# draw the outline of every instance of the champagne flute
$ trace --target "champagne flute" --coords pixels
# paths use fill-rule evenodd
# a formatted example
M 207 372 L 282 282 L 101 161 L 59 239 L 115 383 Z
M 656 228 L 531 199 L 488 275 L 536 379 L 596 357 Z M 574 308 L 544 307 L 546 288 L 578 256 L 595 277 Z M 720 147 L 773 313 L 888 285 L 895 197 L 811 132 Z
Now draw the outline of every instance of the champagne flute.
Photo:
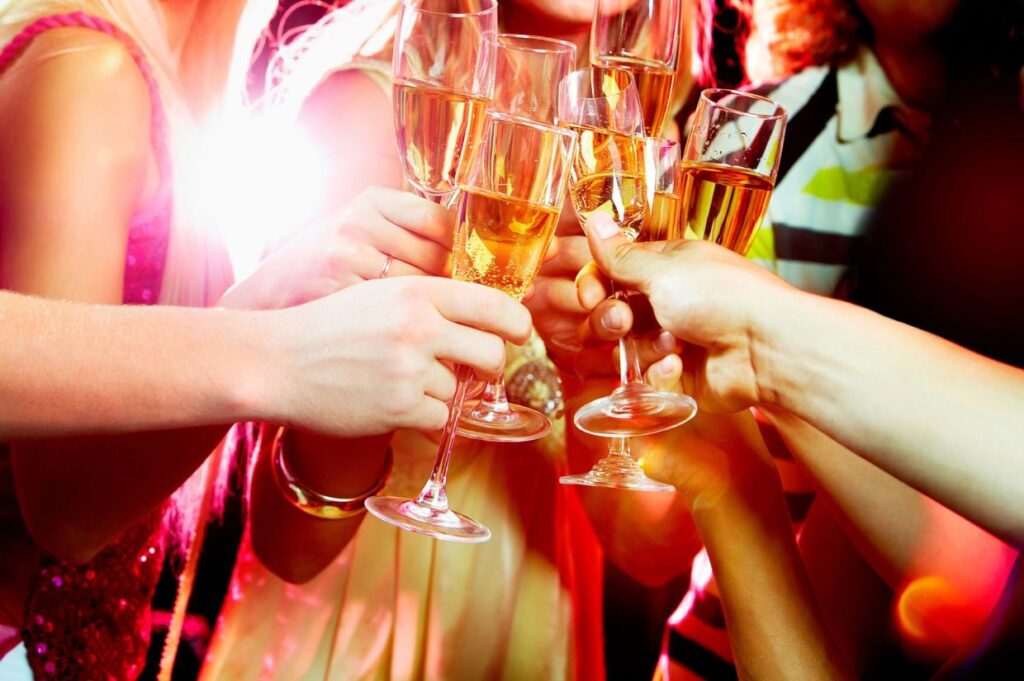
M 681 212 L 680 225 L 683 237 L 710 241 L 745 255 L 749 249 L 766 212 L 778 170 L 787 118 L 784 108 L 765 97 L 733 90 L 714 89 L 702 91 L 680 164 L 681 186 Z
M 539 269 L 556 228 L 575 151 L 576 135 L 567 130 L 492 111 L 485 113 L 484 132 L 456 204 L 457 224 L 453 247 L 453 278 L 493 286 L 520 300 Z M 371 497 L 364 505 L 375 516 L 402 529 L 445 540 L 468 543 L 484 542 L 491 536 L 487 527 L 449 508 L 446 493 L 446 477 L 468 383 L 472 377 L 469 369 L 459 366 L 456 372 L 458 384 L 431 477 L 417 498 Z
M 602 211 L 613 218 L 628 238 L 635 239 L 640 233 L 649 199 L 647 176 L 651 175 L 640 107 L 632 75 L 627 70 L 593 67 L 573 72 L 562 82 L 559 95 L 559 113 L 562 125 L 578 131 L 578 150 L 573 164 L 571 196 L 581 223 L 594 211 Z M 562 483 L 653 491 L 661 491 L 672 488 L 647 478 L 630 453 L 628 437 L 658 433 L 681 425 L 696 415 L 697 405 L 690 396 L 658 391 L 643 382 L 635 341 L 630 333 L 619 341 L 620 384 L 611 395 L 583 406 L 573 417 L 577 428 L 592 435 L 615 438 L 611 452 L 586 474 L 561 477 Z
M 395 129 L 405 176 L 415 193 L 443 205 L 449 204 L 465 172 L 482 128 L 483 116 L 493 86 L 494 66 L 494 40 L 497 24 L 497 0 L 402 0 L 394 46 L 392 68 Z
M 681 149 L 680 144 L 673 140 L 650 137 L 646 140 L 649 168 L 649 188 L 650 206 L 645 215 L 643 225 L 636 241 L 663 241 L 681 238 L 679 226 L 681 179 L 680 171 Z
M 661 133 L 671 104 L 676 70 L 678 65 L 682 24 L 682 0 L 597 0 L 591 31 L 590 50 L 591 63 L 595 66 L 623 68 L 629 70 L 634 78 L 643 113 L 646 135 L 655 136 Z
M 566 41 L 527 35 L 501 34 L 496 37 L 496 60 L 494 93 L 488 109 L 504 114 L 525 118 L 544 125 L 555 125 L 557 121 L 557 85 L 575 66 L 576 46 Z M 458 433 L 469 438 L 500 442 L 520 442 L 542 438 L 550 431 L 551 423 L 544 413 L 507 401 L 503 375 L 486 383 L 481 399 L 466 402 Z

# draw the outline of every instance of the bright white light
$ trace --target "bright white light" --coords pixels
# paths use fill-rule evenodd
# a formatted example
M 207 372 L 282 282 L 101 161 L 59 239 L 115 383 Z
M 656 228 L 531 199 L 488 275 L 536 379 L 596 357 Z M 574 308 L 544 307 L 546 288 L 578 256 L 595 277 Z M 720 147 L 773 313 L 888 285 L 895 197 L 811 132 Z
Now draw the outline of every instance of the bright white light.
M 215 230 L 227 245 L 236 278 L 243 278 L 253 271 L 266 250 L 313 218 L 325 203 L 328 160 L 298 125 L 239 111 L 203 131 L 192 169 L 182 177 L 188 184 L 190 218 L 208 230 Z

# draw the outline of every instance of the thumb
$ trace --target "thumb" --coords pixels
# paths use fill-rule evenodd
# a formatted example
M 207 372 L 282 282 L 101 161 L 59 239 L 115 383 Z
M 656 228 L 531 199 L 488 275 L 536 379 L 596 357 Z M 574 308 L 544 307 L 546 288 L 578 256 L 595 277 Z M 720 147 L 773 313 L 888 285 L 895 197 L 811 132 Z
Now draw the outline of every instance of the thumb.
M 584 227 L 593 257 L 600 270 L 616 282 L 630 289 L 645 293 L 659 254 L 630 241 L 609 215 L 595 211 L 587 219 Z

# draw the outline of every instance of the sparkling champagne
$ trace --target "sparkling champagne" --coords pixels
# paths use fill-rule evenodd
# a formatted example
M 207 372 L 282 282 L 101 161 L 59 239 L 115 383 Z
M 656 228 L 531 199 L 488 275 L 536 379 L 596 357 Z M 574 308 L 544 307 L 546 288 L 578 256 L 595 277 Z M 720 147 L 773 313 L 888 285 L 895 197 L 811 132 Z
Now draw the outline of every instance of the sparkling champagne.
M 681 166 L 682 188 L 682 214 L 681 225 L 685 238 L 710 241 L 742 254 L 746 254 L 763 219 L 769 202 L 773 186 L 770 180 L 749 170 L 710 163 L 683 162 Z
M 637 241 L 662 241 L 680 238 L 680 228 L 679 224 L 681 200 L 679 195 L 671 192 L 656 191 L 654 195 L 653 203 L 646 215 Z
M 394 87 L 395 125 L 401 159 L 404 165 L 406 176 L 418 193 L 435 198 L 448 196 L 464 180 L 473 149 L 481 135 L 487 99 L 409 80 L 395 80 Z
M 662 64 L 634 57 L 606 55 L 593 59 L 594 66 L 613 68 L 620 68 L 630 71 L 633 76 L 641 103 L 644 122 L 645 134 L 649 136 L 659 136 L 665 122 L 672 100 L 672 91 L 674 80 L 674 70 Z
M 578 133 L 578 146 L 572 169 L 570 195 L 578 216 L 584 221 L 594 211 L 604 212 L 614 219 L 619 226 L 634 239 L 639 233 L 646 207 L 644 140 L 596 128 L 564 124 Z
M 556 228 L 560 211 L 556 208 L 537 205 L 505 195 L 480 189 L 464 187 L 459 202 L 453 252 L 453 277 L 458 280 L 475 282 L 501 290 L 520 301 L 540 267 Z

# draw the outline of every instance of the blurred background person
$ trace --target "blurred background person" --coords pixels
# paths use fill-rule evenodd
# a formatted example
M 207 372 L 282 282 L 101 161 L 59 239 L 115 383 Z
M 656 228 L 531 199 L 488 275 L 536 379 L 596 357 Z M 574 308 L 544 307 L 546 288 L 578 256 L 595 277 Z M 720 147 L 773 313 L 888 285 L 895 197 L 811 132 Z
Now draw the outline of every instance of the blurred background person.
M 898 176 L 884 173 L 866 186 L 858 180 L 857 159 L 871 172 L 887 161 L 863 152 L 874 138 L 890 136 L 881 149 L 914 148 L 905 120 L 929 121 L 899 108 L 888 113 L 896 128 L 880 126 L 861 143 L 836 136 L 846 107 L 838 84 L 839 101 L 819 110 L 820 133 L 798 104 L 793 110 L 783 157 L 783 168 L 768 215 L 774 219 L 781 210 L 798 217 L 806 228 L 787 229 L 792 255 L 774 269 L 812 292 L 818 282 L 843 282 L 839 293 L 1013 364 L 1019 364 L 1020 296 L 1006 240 L 1017 213 L 1001 200 L 1017 181 L 1012 156 L 994 150 L 1015 148 L 1019 128 L 1020 6 L 1014 3 L 986 6 L 864 2 L 859 5 L 875 26 L 868 43 L 884 68 L 874 71 L 915 105 L 932 112 L 930 148 L 919 144 L 913 155 L 929 154 L 915 174 L 909 172 L 876 210 L 856 206 L 861 199 L 877 204 L 885 194 L 862 191 L 887 186 Z M 823 613 L 842 650 L 859 674 L 890 673 L 929 675 L 952 652 L 977 635 L 997 601 L 1017 550 L 837 446 L 829 446 L 767 410 L 760 412 L 774 421 L 786 442 L 766 430 L 766 441 L 776 457 L 794 519 L 807 517 L 800 536 L 801 551 Z M 690 591 L 667 630 L 661 674 L 728 675 L 730 653 L 716 588 L 705 560 L 695 562 Z M 667 555 L 690 536 L 680 521 L 675 543 L 663 509 L 647 516 L 652 530 L 647 555 Z M 965 181 L 963 170 L 999 156 L 1000 171 L 978 177 L 975 196 L 988 196 L 982 218 L 953 188 Z M 646 454 L 653 464 L 662 453 L 694 446 L 695 426 L 669 434 Z M 976 253 L 964 253 L 960 236 L 967 225 L 990 238 Z M 792 10 L 782 25 L 815 27 L 817 19 Z M 836 513 L 812 499 L 814 488 L 800 478 L 808 470 Z M 847 221 L 853 233 L 839 240 L 819 234 Z M 643 552 L 637 551 L 637 572 L 657 581 Z M 785 103 L 790 79 L 764 90 Z M 827 79 L 827 69 L 809 69 L 794 78 Z M 810 168 L 802 183 L 793 181 L 801 165 Z M 946 186 L 940 202 L 931 197 L 934 186 Z M 968 552 L 978 559 L 967 568 L 960 557 Z M 822 197 L 816 193 L 826 178 L 832 185 Z M 948 281 L 936 300 L 934 281 Z M 889 633 L 878 627 L 879 620 L 894 622 Z M 838 165 L 823 171 L 817 166 L 831 159 Z M 943 159 L 975 158 L 971 165 Z M 800 152 L 801 144 L 814 145 L 815 152 Z M 819 34 L 796 33 L 796 42 Z M 659 562 L 671 574 L 671 560 Z M 942 589 L 921 588 L 941 581 Z M 821 88 L 804 94 L 820 98 Z M 794 453 L 801 467 L 788 460 Z M 762 246 L 772 240 L 766 231 Z

